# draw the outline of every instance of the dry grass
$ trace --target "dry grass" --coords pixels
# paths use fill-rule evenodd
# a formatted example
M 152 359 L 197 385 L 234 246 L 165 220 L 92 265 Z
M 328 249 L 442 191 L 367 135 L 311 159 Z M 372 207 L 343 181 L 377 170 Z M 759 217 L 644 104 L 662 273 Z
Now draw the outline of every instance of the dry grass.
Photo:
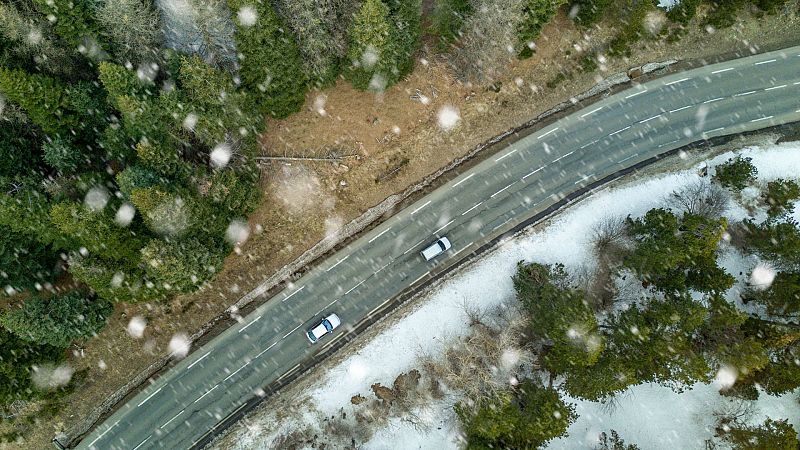
M 118 387 L 164 354 L 170 338 L 177 332 L 193 332 L 326 235 L 393 193 L 399 192 L 493 136 L 523 122 L 595 84 L 596 78 L 639 64 L 671 58 L 698 58 L 749 48 L 754 42 L 762 45 L 799 39 L 800 31 L 796 14 L 773 15 L 763 20 L 748 18 L 734 27 L 711 34 L 693 25 L 681 41 L 672 44 L 648 42 L 634 49 L 631 58 L 606 61 L 595 74 L 576 71 L 586 50 L 599 47 L 610 32 L 602 29 L 583 34 L 562 13 L 546 27 L 537 44 L 537 53 L 529 60 L 512 62 L 504 71 L 497 91 L 457 81 L 450 73 L 445 61 L 430 56 L 405 80 L 380 95 L 358 92 L 341 81 L 328 90 L 309 93 L 304 111 L 282 121 L 270 120 L 263 142 L 265 155 L 326 155 L 333 149 L 343 154 L 356 153 L 361 159 L 352 158 L 337 167 L 322 162 L 302 165 L 315 195 L 314 203 L 295 208 L 274 195 L 277 186 L 293 178 L 282 176 L 285 165 L 275 164 L 265 166 L 265 200 L 249 221 L 256 231 L 242 247 L 242 251 L 227 258 L 224 270 L 205 290 L 161 304 L 119 305 L 106 330 L 85 345 L 83 352 L 70 355 L 69 364 L 77 370 L 88 369 L 86 377 L 66 401 L 69 406 L 52 418 L 33 427 L 20 442 L 8 448 L 48 448 L 54 433 L 77 422 Z M 460 110 L 462 123 L 446 134 L 436 126 L 435 114 L 446 103 Z M 143 339 L 131 338 L 125 328 L 133 316 L 147 317 L 148 324 Z M 376 184 L 375 175 L 403 158 L 409 161 L 394 176 Z M 566 70 L 572 75 L 554 88 L 546 88 L 547 82 Z M 5 422 L 0 427 L 4 432 L 13 426 Z M 417 90 L 430 101 L 422 104 Z M 796 12 L 797 0 L 789 3 Z M 321 103 L 326 114 L 319 113 Z

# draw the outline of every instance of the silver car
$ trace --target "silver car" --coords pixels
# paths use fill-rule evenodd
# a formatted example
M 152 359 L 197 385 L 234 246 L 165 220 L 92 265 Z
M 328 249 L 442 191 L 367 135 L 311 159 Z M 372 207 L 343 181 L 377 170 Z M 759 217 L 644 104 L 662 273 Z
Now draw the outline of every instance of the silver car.
M 332 313 L 307 331 L 307 336 L 311 343 L 316 343 L 321 338 L 341 325 L 341 320 L 336 314 Z
M 427 262 L 451 248 L 451 244 L 447 237 L 443 237 L 438 239 L 426 248 L 420 252 L 423 257 L 424 257 Z

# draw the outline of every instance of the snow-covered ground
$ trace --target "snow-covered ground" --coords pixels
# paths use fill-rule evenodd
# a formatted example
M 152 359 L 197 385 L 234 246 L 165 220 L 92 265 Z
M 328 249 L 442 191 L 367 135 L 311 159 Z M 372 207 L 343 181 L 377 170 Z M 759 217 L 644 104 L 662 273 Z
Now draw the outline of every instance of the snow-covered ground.
M 439 355 L 449 342 L 470 332 L 464 305 L 487 310 L 514 296 L 511 277 L 519 260 L 564 264 L 570 272 L 592 267 L 589 243 L 594 225 L 604 217 L 641 215 L 651 208 L 662 206 L 666 194 L 701 179 L 696 169 L 658 175 L 600 191 L 560 214 L 542 230 L 526 232 L 504 243 L 497 249 L 430 292 L 415 311 L 388 327 L 362 348 L 326 373 L 307 394 L 321 415 L 331 417 L 343 410 L 349 414 L 354 409 L 349 400 L 356 394 L 370 395 L 370 385 L 377 382 L 389 387 L 399 373 L 418 367 L 418 358 L 423 355 Z M 600 432 L 615 429 L 629 443 L 635 443 L 646 449 L 704 449 L 703 441 L 713 435 L 713 411 L 725 402 L 714 385 L 700 385 L 680 395 L 658 385 L 638 385 L 620 396 L 615 408 L 592 402 L 573 400 L 580 418 L 568 429 L 569 435 L 552 442 L 549 447 L 555 449 L 591 448 Z M 447 395 L 418 413 L 424 425 L 413 425 L 398 418 L 389 419 L 389 425 L 378 430 L 362 448 L 375 449 L 458 449 L 458 427 L 451 407 L 459 398 Z M 765 182 L 777 178 L 793 178 L 800 174 L 800 143 L 789 143 L 765 148 L 752 147 L 736 152 L 752 159 L 759 172 L 759 182 Z M 292 428 L 313 425 L 318 416 L 309 413 L 296 420 L 277 420 L 273 412 L 261 412 L 246 420 L 246 430 L 236 438 L 236 449 L 268 448 L 276 435 Z M 787 418 L 800 430 L 800 411 L 796 393 L 778 398 L 761 394 L 753 420 L 762 421 L 765 415 L 778 419 Z M 721 264 L 741 282 L 756 262 L 724 251 Z M 746 217 L 747 210 L 732 203 L 727 215 L 732 221 Z M 730 158 L 734 153 L 725 153 L 707 162 L 711 167 Z

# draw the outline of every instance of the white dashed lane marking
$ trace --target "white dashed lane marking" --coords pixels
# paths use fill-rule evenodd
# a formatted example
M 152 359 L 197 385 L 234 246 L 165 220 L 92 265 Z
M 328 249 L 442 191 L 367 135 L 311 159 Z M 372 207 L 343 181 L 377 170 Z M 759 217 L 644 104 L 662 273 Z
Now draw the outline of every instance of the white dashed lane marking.
M 731 67 L 731 68 L 722 69 L 710 72 L 713 74 L 717 74 L 733 70 L 735 69 Z

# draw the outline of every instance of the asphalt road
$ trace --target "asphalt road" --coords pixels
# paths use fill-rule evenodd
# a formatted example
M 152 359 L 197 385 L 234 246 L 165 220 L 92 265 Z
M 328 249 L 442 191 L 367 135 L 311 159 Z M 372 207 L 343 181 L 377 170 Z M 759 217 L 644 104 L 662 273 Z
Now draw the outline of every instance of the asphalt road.
M 218 423 L 236 412 L 264 386 L 291 373 L 303 361 L 332 344 L 356 324 L 408 287 L 425 281 L 437 271 L 497 235 L 541 211 L 575 189 L 668 150 L 702 139 L 747 131 L 800 120 L 800 46 L 682 72 L 639 85 L 603 99 L 511 145 L 405 209 L 331 257 L 208 344 L 199 348 L 136 396 L 81 441 L 77 448 L 141 450 L 154 448 L 187 449 L 208 436 Z M 312 346 L 305 336 L 306 329 L 330 311 L 339 314 L 344 325 Z M 452 243 L 452 249 L 427 264 L 418 252 L 437 237 L 446 235 Z

